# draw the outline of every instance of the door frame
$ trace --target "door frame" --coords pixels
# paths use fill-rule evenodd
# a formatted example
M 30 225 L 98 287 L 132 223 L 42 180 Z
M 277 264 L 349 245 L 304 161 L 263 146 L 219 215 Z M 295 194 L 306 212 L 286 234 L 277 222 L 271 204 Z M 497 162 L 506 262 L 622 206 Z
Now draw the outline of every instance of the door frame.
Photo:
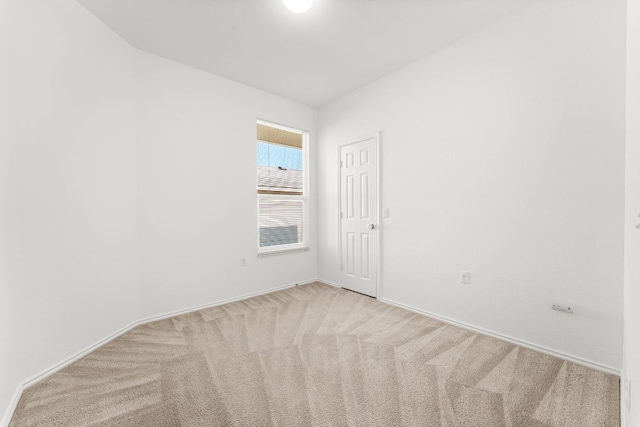
M 343 272 L 342 265 L 342 242 L 341 193 L 341 151 L 342 147 L 361 142 L 371 139 L 375 139 L 375 149 L 377 162 L 376 167 L 376 184 L 377 206 L 375 206 L 376 214 L 376 221 L 378 233 L 378 237 L 376 255 L 376 295 L 374 298 L 379 299 L 383 296 L 381 295 L 382 285 L 381 264 L 382 242 L 382 238 L 381 191 L 381 160 L 380 155 L 381 135 L 381 131 L 369 133 L 356 138 L 352 138 L 341 143 L 337 147 L 337 181 L 338 187 L 337 196 L 338 244 L 338 251 L 339 255 L 338 266 L 339 275 L 338 284 L 342 289 L 342 276 Z

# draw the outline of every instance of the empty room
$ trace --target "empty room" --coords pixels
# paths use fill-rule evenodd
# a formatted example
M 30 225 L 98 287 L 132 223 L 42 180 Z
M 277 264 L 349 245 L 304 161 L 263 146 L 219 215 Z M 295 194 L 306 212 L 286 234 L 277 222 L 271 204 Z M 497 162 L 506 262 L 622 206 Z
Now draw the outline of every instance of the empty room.
M 640 426 L 640 0 L 0 0 L 0 426 L 506 426 Z

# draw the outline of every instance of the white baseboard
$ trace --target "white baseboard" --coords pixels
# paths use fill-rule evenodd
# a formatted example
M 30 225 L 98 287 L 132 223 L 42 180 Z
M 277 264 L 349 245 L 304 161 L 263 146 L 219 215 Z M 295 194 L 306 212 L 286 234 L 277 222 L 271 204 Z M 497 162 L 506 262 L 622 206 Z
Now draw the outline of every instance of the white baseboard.
M 384 298 L 379 298 L 379 301 L 392 305 L 420 314 L 428 316 L 459 327 L 475 332 L 480 333 L 536 351 L 603 372 L 615 375 L 620 376 L 621 370 L 614 368 L 574 356 L 524 341 L 488 330 L 455 320 L 433 313 L 391 300 Z
M 341 288 L 341 286 L 337 284 L 327 280 L 323 279 L 316 279 L 315 281 L 331 286 L 339 288 Z
M 621 375 L 621 370 L 584 359 L 561 352 L 534 344 L 472 325 L 414 307 L 385 298 L 379 297 L 379 301 L 405 309 L 416 313 L 428 316 L 459 327 L 499 339 L 536 351 L 565 360 L 584 366 L 603 372 L 619 376 Z M 317 279 L 317 281 L 332 286 L 339 287 L 341 286 L 324 279 Z
M 0 425 L 4 427 L 8 427 L 10 421 L 16 408 L 20 398 L 24 389 L 24 385 L 19 385 L 15 391 L 9 403 L 9 405 L 4 414 L 4 416 L 1 421 Z
M 14 393 L 2 419 L 0 426 L 7 427 L 13 415 L 23 391 L 29 387 L 59 371 L 111 341 L 138 326 L 148 323 L 207 308 L 221 305 L 257 296 L 317 281 L 316 279 L 308 280 L 255 292 L 227 299 L 201 305 L 141 319 L 132 323 L 89 346 L 66 359 L 44 370 L 28 379 L 19 385 Z
M 25 389 L 46 378 L 123 334 L 140 325 L 211 307 L 225 304 L 309 283 L 318 282 L 339 288 L 339 285 L 324 279 L 311 279 L 292 284 L 276 287 L 227 299 L 205 304 L 155 316 L 148 317 L 134 322 L 55 365 L 33 376 L 18 386 L 2 419 L 0 426 L 8 426 L 22 394 Z M 546 354 L 600 371 L 620 376 L 620 370 L 526 342 L 481 328 L 458 321 L 385 298 L 378 298 L 379 301 L 440 320 L 469 330 L 490 336 Z

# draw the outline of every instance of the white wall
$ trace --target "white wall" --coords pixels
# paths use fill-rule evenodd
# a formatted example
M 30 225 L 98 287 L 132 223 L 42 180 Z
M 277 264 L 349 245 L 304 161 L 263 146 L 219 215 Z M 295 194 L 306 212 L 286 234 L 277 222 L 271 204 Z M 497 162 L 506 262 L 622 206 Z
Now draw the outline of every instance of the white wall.
M 141 272 L 140 297 L 143 316 L 176 310 L 316 278 L 315 217 L 312 204 L 311 237 L 312 251 L 257 259 L 256 180 L 256 119 L 260 118 L 311 132 L 311 147 L 315 146 L 316 110 L 149 54 L 139 53 L 137 59 L 138 124 L 140 167 L 140 216 Z M 311 163 L 311 191 L 315 190 L 314 167 Z M 240 267 L 240 257 L 247 257 L 247 267 Z
M 640 326 L 640 231 L 634 227 L 640 223 L 640 78 L 640 0 L 628 0 L 627 5 L 627 93 L 626 138 L 626 190 L 625 259 L 624 316 L 625 327 L 624 342 L 624 359 L 622 412 L 623 420 L 627 417 L 625 425 L 631 427 L 640 426 L 640 336 L 637 331 Z M 627 376 L 631 381 L 631 412 L 627 414 L 628 407 L 624 390 L 624 383 Z
M 3 411 L 20 383 L 138 319 L 316 278 L 315 221 L 315 196 L 311 201 L 310 241 L 313 249 L 309 252 L 258 259 L 256 251 L 255 154 L 255 120 L 261 118 L 311 131 L 312 154 L 315 150 L 316 110 L 135 50 L 74 1 L 0 0 L 0 203 L 0 343 L 0 407 Z M 311 161 L 311 191 L 315 191 L 315 163 Z M 239 257 L 246 257 L 248 266 L 240 268 Z
M 609 1 L 543 2 L 327 105 L 319 110 L 318 195 L 319 275 L 324 279 L 339 283 L 337 236 L 337 191 L 336 146 L 351 138 L 381 129 L 381 205 L 390 209 L 390 217 L 382 225 L 382 297 L 609 367 L 620 370 L 622 350 L 622 291 L 623 287 L 625 2 Z M 569 302 L 575 309 L 573 316 L 550 310 L 551 303 L 558 300 Z M 471 285 L 458 284 L 458 271 L 471 271 Z
M 0 0 L 0 376 L 0 412 L 4 412 L 18 384 L 137 319 L 136 156 L 134 50 L 76 2 L 67 0 Z

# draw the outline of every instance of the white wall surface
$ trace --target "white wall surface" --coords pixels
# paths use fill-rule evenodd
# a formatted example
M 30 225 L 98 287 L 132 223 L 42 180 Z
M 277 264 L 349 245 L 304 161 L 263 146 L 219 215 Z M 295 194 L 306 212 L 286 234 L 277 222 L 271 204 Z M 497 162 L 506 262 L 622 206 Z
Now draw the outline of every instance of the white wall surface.
M 257 259 L 255 176 L 255 120 L 260 118 L 310 131 L 312 153 L 315 149 L 316 110 L 135 50 L 74 1 L 0 0 L 0 246 L 0 407 L 4 411 L 19 384 L 138 319 L 316 278 L 314 196 L 311 200 L 310 238 L 312 251 Z M 311 191 L 315 191 L 314 161 L 310 162 Z M 240 256 L 246 257 L 248 266 L 240 268 Z
M 625 266 L 624 309 L 624 357 L 622 417 L 627 420 L 625 426 L 634 427 L 640 426 L 640 263 L 640 231 L 634 227 L 640 223 L 640 0 L 628 0 L 627 5 L 627 107 L 626 176 Z M 631 412 L 627 413 L 628 408 L 624 383 L 627 376 L 631 381 Z
M 260 118 L 311 132 L 311 148 L 315 146 L 316 110 L 146 53 L 138 53 L 137 61 L 138 125 L 140 169 L 140 225 L 141 271 L 140 298 L 143 317 L 167 312 L 311 279 L 317 278 L 313 203 L 310 235 L 312 250 L 308 252 L 257 258 L 256 153 L 256 119 Z M 311 161 L 311 191 L 315 191 L 314 165 Z M 240 267 L 240 257 L 246 257 L 247 266 Z
M 381 129 L 381 206 L 390 208 L 390 216 L 382 225 L 382 297 L 619 370 L 622 359 L 623 224 L 624 211 L 625 1 L 569 1 L 537 3 L 524 11 L 319 109 L 318 193 L 319 277 L 338 284 L 337 187 L 336 146 L 346 140 Z M 549 309 L 554 301 L 568 301 L 575 309 L 573 316 Z M 459 285 L 458 270 L 471 271 L 471 285 Z
M 0 409 L 3 413 L 18 384 L 137 319 L 136 152 L 134 50 L 76 2 L 67 0 L 0 0 Z

